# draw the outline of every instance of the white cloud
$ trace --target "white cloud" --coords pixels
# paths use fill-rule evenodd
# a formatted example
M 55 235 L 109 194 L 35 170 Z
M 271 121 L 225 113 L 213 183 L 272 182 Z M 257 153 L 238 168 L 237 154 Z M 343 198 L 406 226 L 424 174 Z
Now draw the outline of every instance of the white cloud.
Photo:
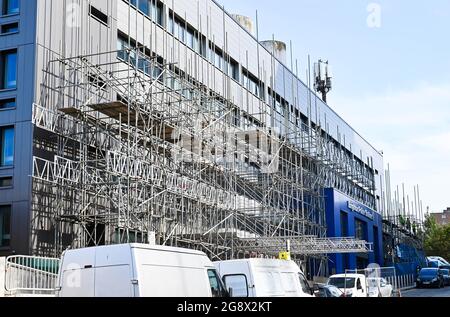
M 360 133 L 377 148 L 382 149 L 385 155 L 385 164 L 390 163 L 394 183 L 405 183 L 411 185 L 420 184 L 423 192 L 424 203 L 429 204 L 432 210 L 439 211 L 450 206 L 450 190 L 448 184 L 450 177 L 450 83 L 434 85 L 423 83 L 409 90 L 399 91 L 389 91 L 382 95 L 368 96 L 334 97 L 330 104 Z
M 447 132 L 445 132 L 432 135 L 428 135 L 418 139 L 414 140 L 414 143 L 422 147 L 426 148 L 440 156 L 447 158 L 450 166 L 450 131 Z
M 342 98 L 338 97 L 334 98 L 332 104 L 336 106 L 337 110 L 345 113 L 349 121 L 370 123 L 379 126 L 412 129 L 416 125 L 424 127 L 435 127 L 445 122 L 448 124 L 450 120 L 450 83 L 444 85 L 434 86 L 425 83 L 414 89 L 396 92 L 388 92 L 382 95 L 376 96 L 367 96 L 362 98 L 346 97 Z

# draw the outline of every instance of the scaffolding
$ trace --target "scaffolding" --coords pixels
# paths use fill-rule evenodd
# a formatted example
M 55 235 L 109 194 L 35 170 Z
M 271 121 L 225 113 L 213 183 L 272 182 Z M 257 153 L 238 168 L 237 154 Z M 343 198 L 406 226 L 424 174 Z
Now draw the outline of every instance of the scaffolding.
M 395 188 L 391 184 L 391 180 L 390 167 L 386 171 L 386 212 L 383 223 L 383 232 L 385 263 L 390 263 L 397 266 L 399 270 L 402 270 L 409 274 L 417 274 L 417 267 L 425 267 L 427 264 L 424 249 L 425 225 L 425 216 L 423 210 L 423 203 L 420 196 L 420 189 L 418 185 L 414 186 L 412 195 L 406 192 L 404 184 Z
M 157 243 L 203 249 L 212 259 L 225 259 L 261 251 L 270 254 L 282 247 L 280 241 L 290 239 L 296 247 L 292 254 L 307 255 L 322 255 L 323 260 L 329 252 L 371 252 L 366 243 L 352 239 L 326 240 L 326 224 L 323 192 L 327 172 L 339 173 L 340 156 L 332 160 L 328 150 L 332 146 L 319 127 L 313 128 L 303 123 L 299 130 L 288 131 L 283 138 L 266 125 L 243 127 L 236 122 L 237 107 L 200 84 L 182 76 L 174 64 L 163 65 L 137 51 L 125 50 L 78 57 L 51 60 L 48 65 L 41 103 L 33 105 L 33 122 L 36 127 L 35 147 L 45 158 L 35 156 L 33 162 L 33 193 L 34 229 L 47 220 L 55 241 L 34 242 L 38 253 L 58 255 L 66 248 L 125 242 L 148 242 L 153 239 Z M 134 54 L 149 67 L 151 76 L 142 73 L 131 59 Z M 343 169 L 341 175 L 348 180 L 350 174 Z M 127 56 L 128 60 L 119 60 L 116 56 Z M 106 61 L 94 64 L 93 60 Z
M 269 101 L 260 96 L 259 106 L 250 113 L 236 100 L 227 99 L 231 79 L 224 73 L 222 79 L 214 78 L 207 81 L 222 81 L 224 87 L 221 95 L 207 83 L 203 83 L 188 75 L 178 64 L 156 55 L 149 49 L 129 39 L 127 47 L 117 50 L 68 57 L 46 52 L 46 63 L 43 67 L 40 94 L 33 107 L 34 145 L 32 196 L 32 237 L 31 246 L 33 255 L 58 257 L 65 249 L 128 242 L 154 243 L 203 250 L 213 260 L 255 256 L 274 256 L 283 250 L 284 242 L 291 241 L 293 257 L 300 260 L 312 257 L 324 265 L 329 253 L 372 252 L 372 245 L 350 238 L 327 239 L 324 188 L 333 187 L 376 210 L 374 167 L 351 153 L 340 140 L 332 139 L 326 125 L 303 118 L 298 104 L 276 106 L 278 95 L 267 86 L 276 87 L 272 68 L 272 83 L 266 86 L 260 82 L 260 90 L 269 90 Z M 163 45 L 177 40 L 166 32 Z M 317 98 L 309 91 L 309 108 Z M 221 50 L 228 57 L 227 43 Z M 250 93 L 243 87 L 244 95 Z

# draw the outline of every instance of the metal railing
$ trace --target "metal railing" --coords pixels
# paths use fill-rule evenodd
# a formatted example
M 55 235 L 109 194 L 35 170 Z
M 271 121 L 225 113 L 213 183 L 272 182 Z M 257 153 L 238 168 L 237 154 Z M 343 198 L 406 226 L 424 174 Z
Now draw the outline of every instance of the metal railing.
M 6 294 L 11 296 L 24 295 L 38 295 L 42 296 L 47 295 L 54 295 L 57 283 L 58 274 L 60 259 L 28 256 L 11 256 L 6 259 L 5 272 L 5 286 Z

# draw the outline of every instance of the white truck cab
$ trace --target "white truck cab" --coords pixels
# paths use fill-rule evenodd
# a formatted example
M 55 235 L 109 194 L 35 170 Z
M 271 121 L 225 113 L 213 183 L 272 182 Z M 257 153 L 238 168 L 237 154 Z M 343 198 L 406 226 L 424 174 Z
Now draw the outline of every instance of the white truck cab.
M 346 297 L 368 297 L 366 276 L 362 274 L 338 274 L 336 275 L 332 275 L 329 279 L 327 284 L 332 285 L 336 287 L 341 290 Z
M 218 274 L 213 264 L 203 252 L 193 250 L 160 246 L 153 246 L 141 244 L 126 244 L 120 245 L 103 246 L 65 251 L 62 256 L 58 279 L 57 296 L 62 297 L 220 297 L 228 295 Z
M 215 262 L 214 263 L 227 289 L 231 291 L 231 297 L 314 297 L 313 292 L 308 283 L 304 275 L 296 263 L 292 261 L 268 259 L 244 259 L 240 260 L 235 260 Z

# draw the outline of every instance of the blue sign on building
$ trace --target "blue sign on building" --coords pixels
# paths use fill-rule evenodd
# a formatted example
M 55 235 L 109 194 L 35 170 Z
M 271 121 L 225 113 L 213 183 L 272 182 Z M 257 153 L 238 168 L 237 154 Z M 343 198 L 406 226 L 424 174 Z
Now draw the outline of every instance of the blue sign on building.
M 328 237 L 352 237 L 363 240 L 373 244 L 372 252 L 365 254 L 330 254 L 329 271 L 332 274 L 345 273 L 345 269 L 358 269 L 365 268 L 372 263 L 376 263 L 383 267 L 382 221 L 382 216 L 378 213 L 370 208 L 358 202 L 346 195 L 332 188 L 325 189 L 327 228 Z

